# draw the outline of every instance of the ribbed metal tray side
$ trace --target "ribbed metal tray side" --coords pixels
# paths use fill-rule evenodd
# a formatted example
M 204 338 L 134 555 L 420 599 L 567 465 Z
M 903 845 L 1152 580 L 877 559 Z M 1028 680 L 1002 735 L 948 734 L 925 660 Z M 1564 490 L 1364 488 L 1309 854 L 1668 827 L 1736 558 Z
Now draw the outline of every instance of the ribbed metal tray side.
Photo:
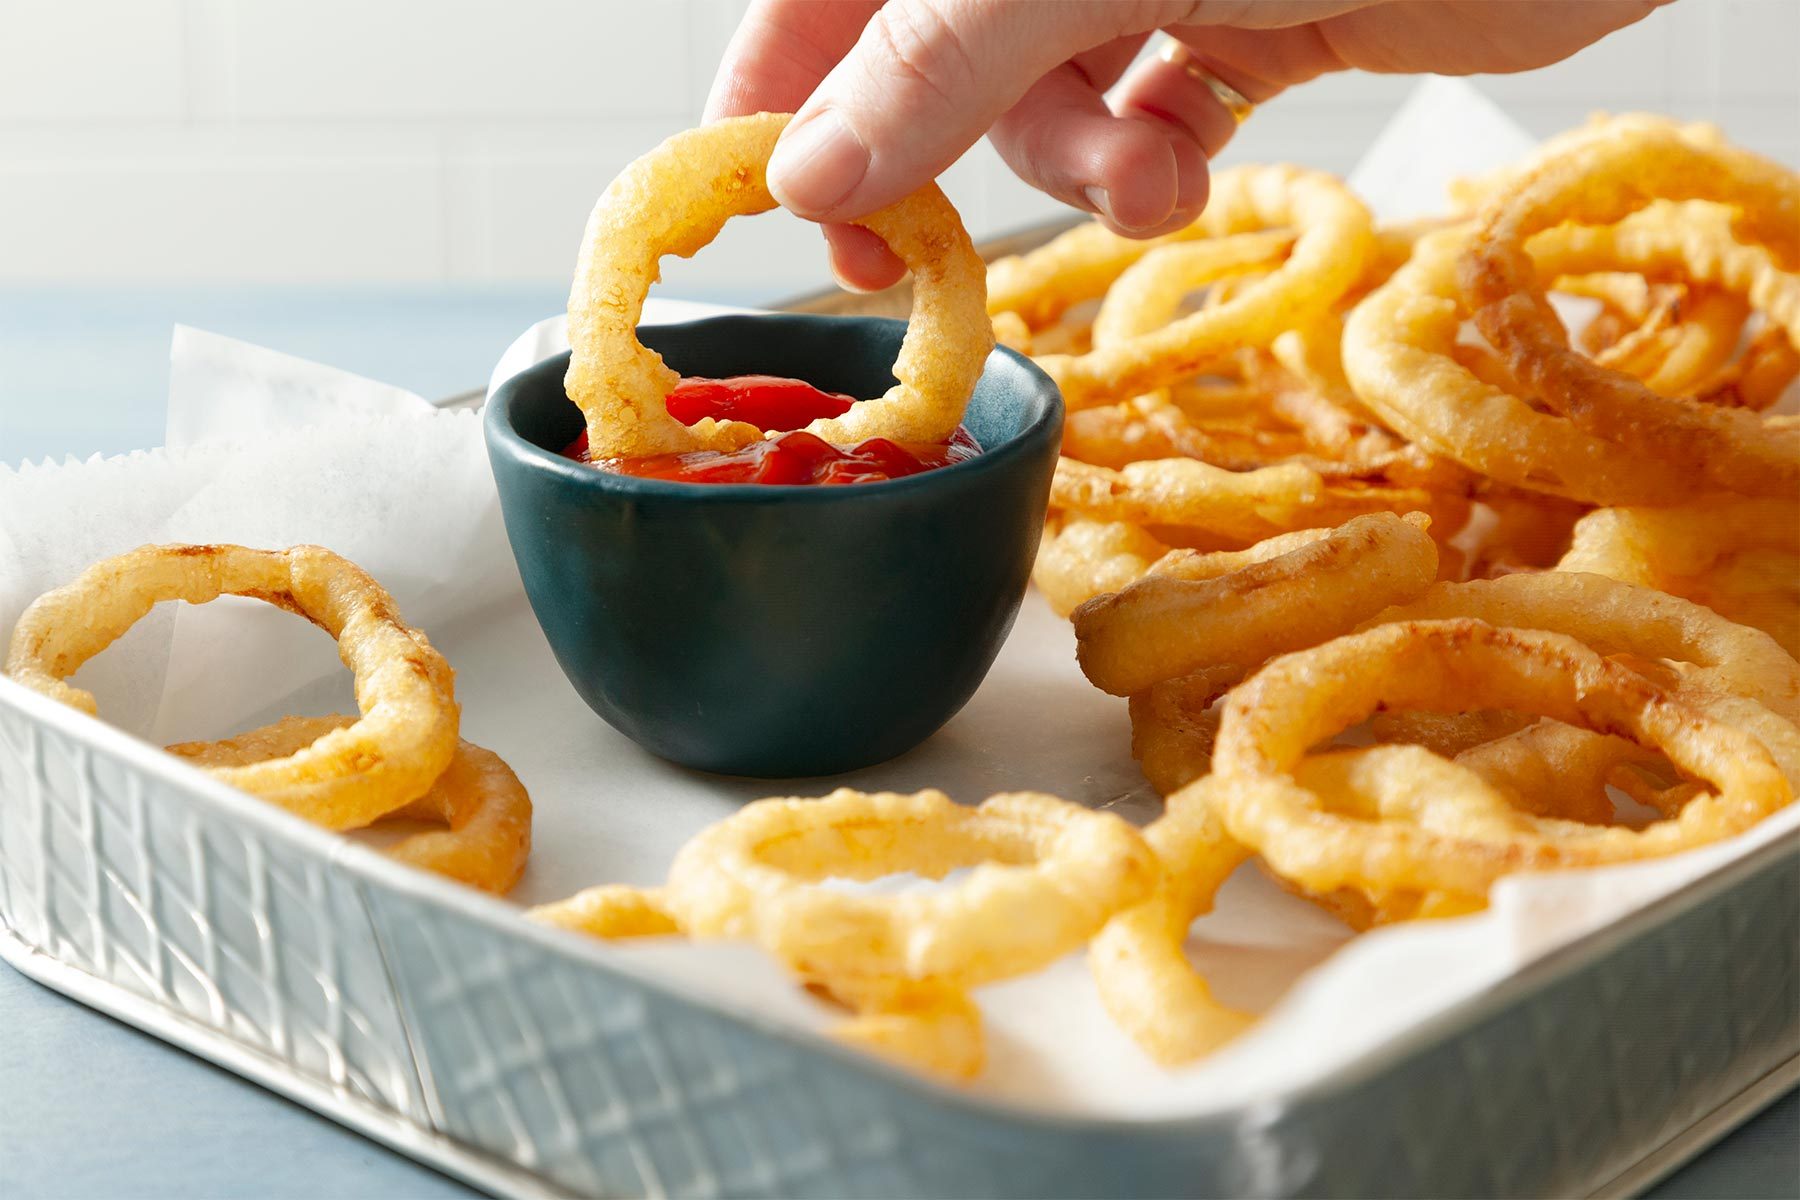
M 35 951 L 212 1029 L 332 1089 L 422 1122 L 426 1114 L 397 1003 L 367 916 L 353 886 L 323 852 L 259 821 L 206 803 L 178 786 L 29 713 L 10 695 L 0 695 L 0 924 Z

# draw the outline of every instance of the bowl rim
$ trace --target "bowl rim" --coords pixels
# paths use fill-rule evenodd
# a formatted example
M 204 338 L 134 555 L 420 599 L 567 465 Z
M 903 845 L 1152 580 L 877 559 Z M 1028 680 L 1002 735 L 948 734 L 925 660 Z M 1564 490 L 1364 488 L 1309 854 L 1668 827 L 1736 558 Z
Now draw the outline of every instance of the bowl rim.
M 860 497 L 890 495 L 946 485 L 985 473 L 1003 472 L 1014 462 L 1031 455 L 1040 441 L 1058 441 L 1065 410 L 1058 386 L 1030 358 L 1010 348 L 997 344 L 989 355 L 1000 354 L 1024 370 L 1046 400 L 1043 411 L 1002 442 L 969 459 L 899 478 L 832 487 L 812 485 L 696 483 L 617 474 L 574 461 L 525 438 L 512 423 L 511 399 L 522 379 L 554 362 L 567 363 L 568 350 L 528 366 L 498 386 L 485 404 L 484 429 L 490 448 L 500 448 L 531 469 L 548 472 L 574 486 L 608 494 L 701 502 L 853 503 Z M 906 325 L 896 318 L 786 313 L 735 313 L 642 326 L 646 329 L 695 329 L 759 322 L 829 326 L 881 324 Z

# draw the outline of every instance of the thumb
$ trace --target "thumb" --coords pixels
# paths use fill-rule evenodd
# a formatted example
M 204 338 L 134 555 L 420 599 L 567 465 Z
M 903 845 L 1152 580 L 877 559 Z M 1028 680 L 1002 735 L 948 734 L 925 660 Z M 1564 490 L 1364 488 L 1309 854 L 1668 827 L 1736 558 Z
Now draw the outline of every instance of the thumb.
M 1125 34 L 1148 32 L 1163 14 L 1158 4 L 1034 3 L 1029 0 L 889 0 L 871 19 L 849 54 L 826 76 L 781 137 L 768 166 L 769 188 L 783 206 L 811 220 L 852 220 L 899 199 L 942 173 L 1045 73 L 1077 53 Z

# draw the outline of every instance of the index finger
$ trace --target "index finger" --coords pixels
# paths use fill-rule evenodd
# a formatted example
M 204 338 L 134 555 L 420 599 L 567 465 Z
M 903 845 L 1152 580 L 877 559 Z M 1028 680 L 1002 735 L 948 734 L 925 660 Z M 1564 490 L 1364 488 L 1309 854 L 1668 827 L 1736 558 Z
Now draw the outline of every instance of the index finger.
M 705 121 L 758 112 L 795 112 L 853 46 L 883 0 L 755 0 L 728 44 L 703 112 Z

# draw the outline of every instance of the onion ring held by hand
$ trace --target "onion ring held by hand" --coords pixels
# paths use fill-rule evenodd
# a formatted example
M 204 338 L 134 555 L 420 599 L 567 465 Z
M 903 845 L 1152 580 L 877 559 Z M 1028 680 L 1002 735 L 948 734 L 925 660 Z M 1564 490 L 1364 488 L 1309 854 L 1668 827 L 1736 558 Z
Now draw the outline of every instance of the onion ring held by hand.
M 622 171 L 598 201 L 588 221 L 568 308 L 572 354 L 564 387 L 586 418 L 592 458 L 738 449 L 765 434 L 744 422 L 704 419 L 689 428 L 668 414 L 664 401 L 680 377 L 636 338 L 643 303 L 665 253 L 689 257 L 712 240 L 730 216 L 762 213 L 777 206 L 764 178 L 768 158 L 791 114 L 764 113 L 718 121 L 675 135 Z M 828 442 L 847 446 L 876 436 L 902 442 L 945 442 L 952 435 L 995 341 L 984 304 L 984 266 L 952 206 L 934 184 L 853 223 L 879 236 L 912 272 L 914 296 L 911 322 L 894 367 L 895 385 L 884 396 L 857 404 L 844 416 L 814 420 L 805 430 Z
M 1037 793 L 1000 794 L 973 808 L 957 805 L 941 792 L 865 794 L 842 789 L 820 799 L 769 799 L 756 802 L 699 834 L 678 853 L 668 877 L 667 902 L 692 936 L 749 938 L 805 976 L 861 991 L 887 983 L 930 983 L 962 989 L 1037 970 L 1084 944 L 1115 912 L 1146 897 L 1155 882 L 1155 859 L 1136 831 L 1120 819 Z M 942 890 L 891 895 L 849 894 L 817 886 L 828 876 L 864 881 L 903 871 L 936 879 L 963 866 L 974 866 L 967 878 Z
M 74 581 L 39 598 L 20 616 L 6 661 L 6 674 L 35 690 L 92 715 L 94 696 L 65 682 L 82 664 L 107 647 L 160 602 L 174 599 L 200 605 L 227 594 L 257 598 L 309 619 L 337 640 L 341 658 L 354 675 L 360 719 L 278 759 L 209 770 L 216 778 L 333 830 L 364 826 L 423 796 L 449 765 L 456 750 L 459 713 L 453 694 L 453 671 L 422 634 L 404 624 L 390 595 L 362 570 L 335 553 L 313 545 L 274 552 L 231 545 L 145 546 L 93 565 Z
M 522 876 L 530 850 L 532 807 L 527 792 L 509 766 L 492 752 L 462 740 L 446 769 L 423 796 L 386 816 L 392 818 L 442 822 L 448 829 L 412 834 L 384 851 L 389 857 L 495 894 L 506 894 Z M 228 739 L 170 745 L 166 750 L 205 769 L 246 766 L 291 755 L 329 733 L 354 725 L 355 717 L 336 715 L 320 717 L 291 717 Z
M 1214 786 L 1208 795 L 1230 835 L 1260 853 L 1274 869 L 1308 889 L 1322 892 L 1351 885 L 1378 894 L 1408 888 L 1480 896 L 1506 872 L 1601 865 L 1669 854 L 1737 834 L 1793 800 L 1789 786 L 1770 754 L 1754 737 L 1697 710 L 1639 674 L 1560 634 L 1496 627 L 1467 619 L 1383 625 L 1275 660 L 1227 698 L 1214 755 Z M 1464 768 L 1467 786 L 1429 788 L 1423 795 L 1395 795 L 1378 823 L 1333 815 L 1295 777 L 1310 747 L 1354 725 L 1381 707 L 1462 711 L 1485 706 L 1535 712 L 1576 726 L 1621 734 L 1664 753 L 1677 768 L 1717 791 L 1696 795 L 1676 816 L 1639 830 L 1556 821 L 1520 813 Z M 1416 747 L 1383 747 L 1430 757 Z

